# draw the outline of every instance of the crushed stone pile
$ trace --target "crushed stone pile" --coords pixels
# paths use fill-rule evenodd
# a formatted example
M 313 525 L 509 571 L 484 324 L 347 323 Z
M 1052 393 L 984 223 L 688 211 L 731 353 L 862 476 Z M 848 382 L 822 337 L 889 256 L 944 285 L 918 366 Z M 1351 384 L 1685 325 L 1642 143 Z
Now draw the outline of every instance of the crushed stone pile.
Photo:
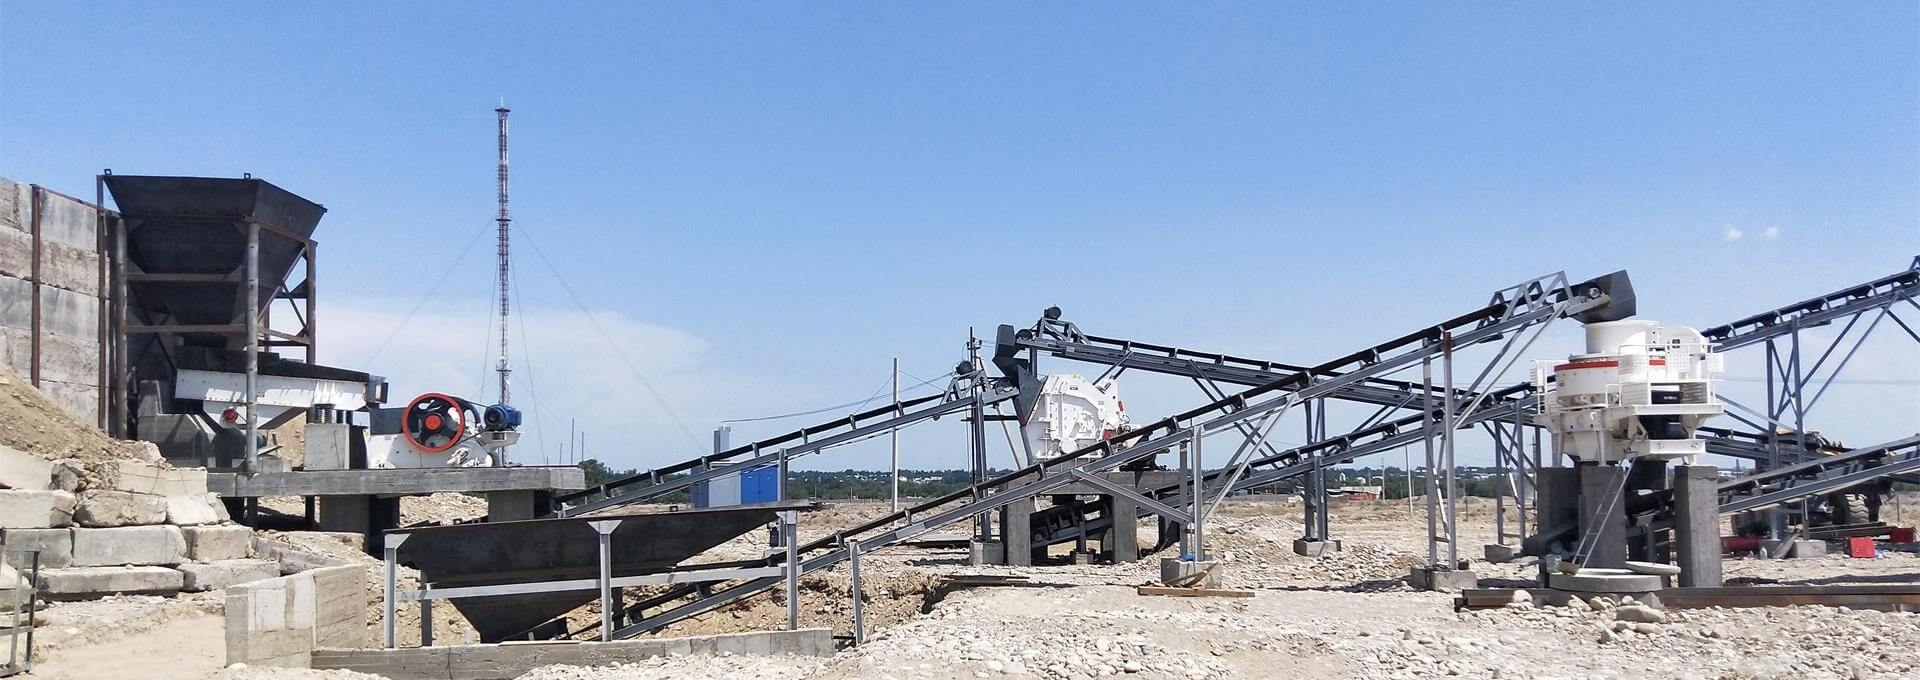
M 25 380 L 4 366 L 0 366 L 0 444 L 24 452 L 49 460 L 75 459 L 84 464 L 121 460 L 138 460 L 156 462 L 160 459 L 157 449 L 148 443 L 117 440 L 96 428 L 73 417 Z

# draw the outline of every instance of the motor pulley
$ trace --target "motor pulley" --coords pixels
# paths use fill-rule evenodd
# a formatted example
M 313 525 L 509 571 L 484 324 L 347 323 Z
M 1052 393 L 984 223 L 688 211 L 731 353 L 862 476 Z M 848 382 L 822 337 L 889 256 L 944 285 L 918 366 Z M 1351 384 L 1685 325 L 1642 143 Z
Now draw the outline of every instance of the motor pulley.
M 455 397 L 439 393 L 427 393 L 415 398 L 406 408 L 402 424 L 402 433 L 408 443 L 416 448 L 429 453 L 437 453 L 451 449 L 463 438 L 467 429 L 466 402 Z

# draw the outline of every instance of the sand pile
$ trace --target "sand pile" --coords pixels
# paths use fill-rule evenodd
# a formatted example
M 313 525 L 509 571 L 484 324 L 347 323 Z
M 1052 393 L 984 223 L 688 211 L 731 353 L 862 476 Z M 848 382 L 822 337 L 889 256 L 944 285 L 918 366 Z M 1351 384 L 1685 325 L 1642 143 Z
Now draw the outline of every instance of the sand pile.
M 151 444 L 116 440 L 90 425 L 77 420 L 5 366 L 0 366 L 0 444 L 50 460 L 77 459 L 83 464 L 128 459 L 157 461 L 159 454 Z

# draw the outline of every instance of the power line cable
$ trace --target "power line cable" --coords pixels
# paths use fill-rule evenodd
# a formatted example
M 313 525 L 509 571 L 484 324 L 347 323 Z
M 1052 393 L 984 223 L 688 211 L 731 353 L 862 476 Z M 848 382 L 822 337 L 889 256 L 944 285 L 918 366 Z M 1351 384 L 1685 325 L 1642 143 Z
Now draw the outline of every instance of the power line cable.
M 533 354 L 527 332 L 527 325 L 524 318 L 525 305 L 521 296 L 521 287 L 517 279 L 519 267 L 510 267 L 510 273 L 515 317 L 520 326 L 522 341 L 521 370 L 529 397 L 533 402 L 534 428 L 541 433 L 536 442 L 542 454 L 543 464 L 549 462 L 546 435 L 540 416 L 541 404 L 535 385 L 531 358 Z
M 370 355 L 361 365 L 370 365 L 374 359 L 378 358 L 390 344 L 438 290 L 482 237 L 494 229 L 493 224 L 476 233 L 466 244 L 454 259 L 406 314 L 399 324 L 395 326 Z
M 523 238 L 534 250 L 537 256 L 553 275 L 570 299 L 588 319 L 596 331 L 644 389 L 648 392 L 688 440 L 697 448 L 703 446 L 699 438 L 695 436 L 664 396 L 627 356 L 600 323 L 597 318 L 586 306 L 578 294 L 535 241 L 530 238 L 530 230 L 522 229 Z
M 768 416 L 745 418 L 727 419 L 720 422 L 727 423 L 756 422 L 819 414 L 836 411 L 850 407 L 857 408 L 862 407 L 878 398 L 879 394 L 887 390 L 891 383 L 891 379 L 873 394 L 866 399 L 805 411 Z M 902 394 L 923 387 L 933 382 L 950 377 L 952 372 L 912 386 L 902 388 Z

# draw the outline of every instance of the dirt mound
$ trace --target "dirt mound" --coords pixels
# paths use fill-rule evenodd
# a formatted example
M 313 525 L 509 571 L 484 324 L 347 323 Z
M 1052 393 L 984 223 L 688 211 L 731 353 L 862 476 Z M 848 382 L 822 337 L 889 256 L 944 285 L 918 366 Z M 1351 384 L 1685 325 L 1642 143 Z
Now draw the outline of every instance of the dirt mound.
M 158 457 L 150 444 L 113 439 L 98 429 L 76 419 L 7 367 L 0 366 L 0 444 L 51 460 L 71 458 L 87 463 L 124 459 L 152 460 Z

